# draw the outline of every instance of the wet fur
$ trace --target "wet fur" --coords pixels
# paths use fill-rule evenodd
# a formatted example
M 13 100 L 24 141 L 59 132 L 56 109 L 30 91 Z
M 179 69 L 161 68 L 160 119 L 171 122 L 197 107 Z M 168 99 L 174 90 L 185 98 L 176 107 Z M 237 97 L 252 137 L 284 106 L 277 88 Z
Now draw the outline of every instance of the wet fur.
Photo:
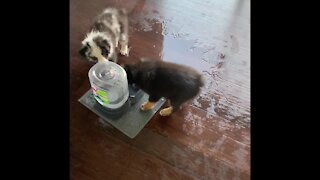
M 119 52 L 123 55 L 128 55 L 128 19 L 126 10 L 122 9 L 106 8 L 103 13 L 99 15 L 85 38 L 82 42 L 82 46 L 79 53 L 88 60 L 94 62 L 105 60 L 109 60 L 117 63 L 117 57 Z
M 173 108 L 173 112 L 177 110 L 183 103 L 195 97 L 199 93 L 200 89 L 204 84 L 201 75 L 196 71 L 189 67 L 172 63 L 165 62 L 161 61 L 156 61 L 149 60 L 145 61 L 142 61 L 136 64 L 130 65 L 124 65 L 124 69 L 126 70 L 128 81 L 129 84 L 134 84 L 149 94 L 149 102 L 156 102 L 162 97 L 169 99 Z

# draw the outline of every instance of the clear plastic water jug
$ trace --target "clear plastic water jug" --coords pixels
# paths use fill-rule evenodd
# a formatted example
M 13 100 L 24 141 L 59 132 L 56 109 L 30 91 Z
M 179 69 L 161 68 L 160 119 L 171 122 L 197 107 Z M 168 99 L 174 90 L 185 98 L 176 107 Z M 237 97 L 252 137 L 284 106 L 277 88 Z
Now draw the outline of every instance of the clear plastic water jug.
M 107 61 L 99 62 L 90 69 L 88 74 L 93 93 L 96 100 L 103 106 L 110 109 L 116 109 L 120 108 L 125 104 L 128 99 L 129 95 L 127 76 L 125 70 L 119 65 L 110 61 L 105 60 Z

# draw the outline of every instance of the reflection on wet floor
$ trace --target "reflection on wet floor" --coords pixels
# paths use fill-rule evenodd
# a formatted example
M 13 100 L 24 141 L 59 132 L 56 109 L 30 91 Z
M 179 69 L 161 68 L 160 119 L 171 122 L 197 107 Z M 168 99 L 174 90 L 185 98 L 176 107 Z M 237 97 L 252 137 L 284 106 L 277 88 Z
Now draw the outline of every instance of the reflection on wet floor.
M 245 127 L 250 127 L 250 62 L 249 58 L 244 58 L 240 55 L 245 54 L 249 57 L 249 42 L 242 38 L 249 37 L 250 33 L 249 27 L 243 26 L 238 30 L 234 29 L 238 25 L 224 23 L 222 24 L 211 17 L 216 14 L 209 9 L 204 9 L 200 12 L 189 14 L 188 10 L 193 8 L 188 6 L 188 1 L 181 2 L 185 5 L 185 11 L 182 11 L 178 16 L 176 12 L 169 11 L 161 8 L 157 1 L 145 1 L 143 9 L 141 13 L 133 14 L 130 20 L 133 25 L 131 32 L 132 36 L 139 34 L 147 34 L 154 37 L 155 41 L 148 47 L 148 51 L 153 51 L 153 57 L 157 57 L 163 60 L 183 64 L 193 67 L 202 73 L 206 82 L 205 86 L 198 97 L 194 99 L 192 105 L 201 109 L 212 115 L 218 116 L 236 123 Z M 223 9 L 224 13 L 233 12 L 237 6 Z M 187 18 L 191 16 L 196 16 L 200 20 L 192 23 Z M 226 20 L 232 21 L 238 13 L 229 13 L 230 15 Z M 210 21 L 212 26 L 204 27 L 202 26 L 203 21 Z M 242 39 L 236 38 L 239 33 Z M 167 0 L 160 3 L 170 3 Z M 224 38 L 221 40 L 221 33 Z M 239 45 L 243 40 L 244 44 Z M 160 7 L 155 10 L 154 7 Z M 220 3 L 215 1 L 213 3 Z

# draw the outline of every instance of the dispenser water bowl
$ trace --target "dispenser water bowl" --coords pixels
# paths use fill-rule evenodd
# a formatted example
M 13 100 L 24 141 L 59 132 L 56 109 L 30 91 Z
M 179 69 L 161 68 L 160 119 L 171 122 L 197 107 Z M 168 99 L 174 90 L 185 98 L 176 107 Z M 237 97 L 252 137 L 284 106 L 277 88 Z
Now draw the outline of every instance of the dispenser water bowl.
M 165 102 L 165 98 L 161 98 L 155 105 L 154 109 L 146 111 L 141 111 L 140 107 L 142 103 L 148 100 L 149 95 L 134 86 L 129 85 L 129 97 L 125 104 L 121 107 L 117 109 L 109 109 L 104 107 L 97 102 L 94 97 L 91 89 L 86 92 L 79 100 L 80 104 L 81 103 L 104 120 L 129 137 L 134 138 L 143 128 L 149 121 L 153 116 L 162 106 Z

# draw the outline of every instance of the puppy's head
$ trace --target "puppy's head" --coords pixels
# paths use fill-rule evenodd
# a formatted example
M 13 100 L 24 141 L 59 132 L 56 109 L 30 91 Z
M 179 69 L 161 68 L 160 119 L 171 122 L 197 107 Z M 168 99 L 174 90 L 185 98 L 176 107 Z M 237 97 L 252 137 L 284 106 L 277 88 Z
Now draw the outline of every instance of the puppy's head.
M 124 69 L 126 72 L 127 76 L 128 84 L 134 84 L 135 82 L 136 77 L 137 75 L 137 71 L 135 67 L 133 66 L 135 65 L 131 65 L 127 64 L 125 65 L 121 65 Z
M 87 36 L 82 42 L 82 46 L 80 50 L 79 51 L 80 55 L 86 58 L 88 61 L 96 63 L 96 62 L 104 60 L 109 60 L 109 56 L 112 52 L 111 48 L 111 44 L 109 43 L 108 38 L 106 38 L 104 34 L 97 32 L 92 32 L 87 35 Z

